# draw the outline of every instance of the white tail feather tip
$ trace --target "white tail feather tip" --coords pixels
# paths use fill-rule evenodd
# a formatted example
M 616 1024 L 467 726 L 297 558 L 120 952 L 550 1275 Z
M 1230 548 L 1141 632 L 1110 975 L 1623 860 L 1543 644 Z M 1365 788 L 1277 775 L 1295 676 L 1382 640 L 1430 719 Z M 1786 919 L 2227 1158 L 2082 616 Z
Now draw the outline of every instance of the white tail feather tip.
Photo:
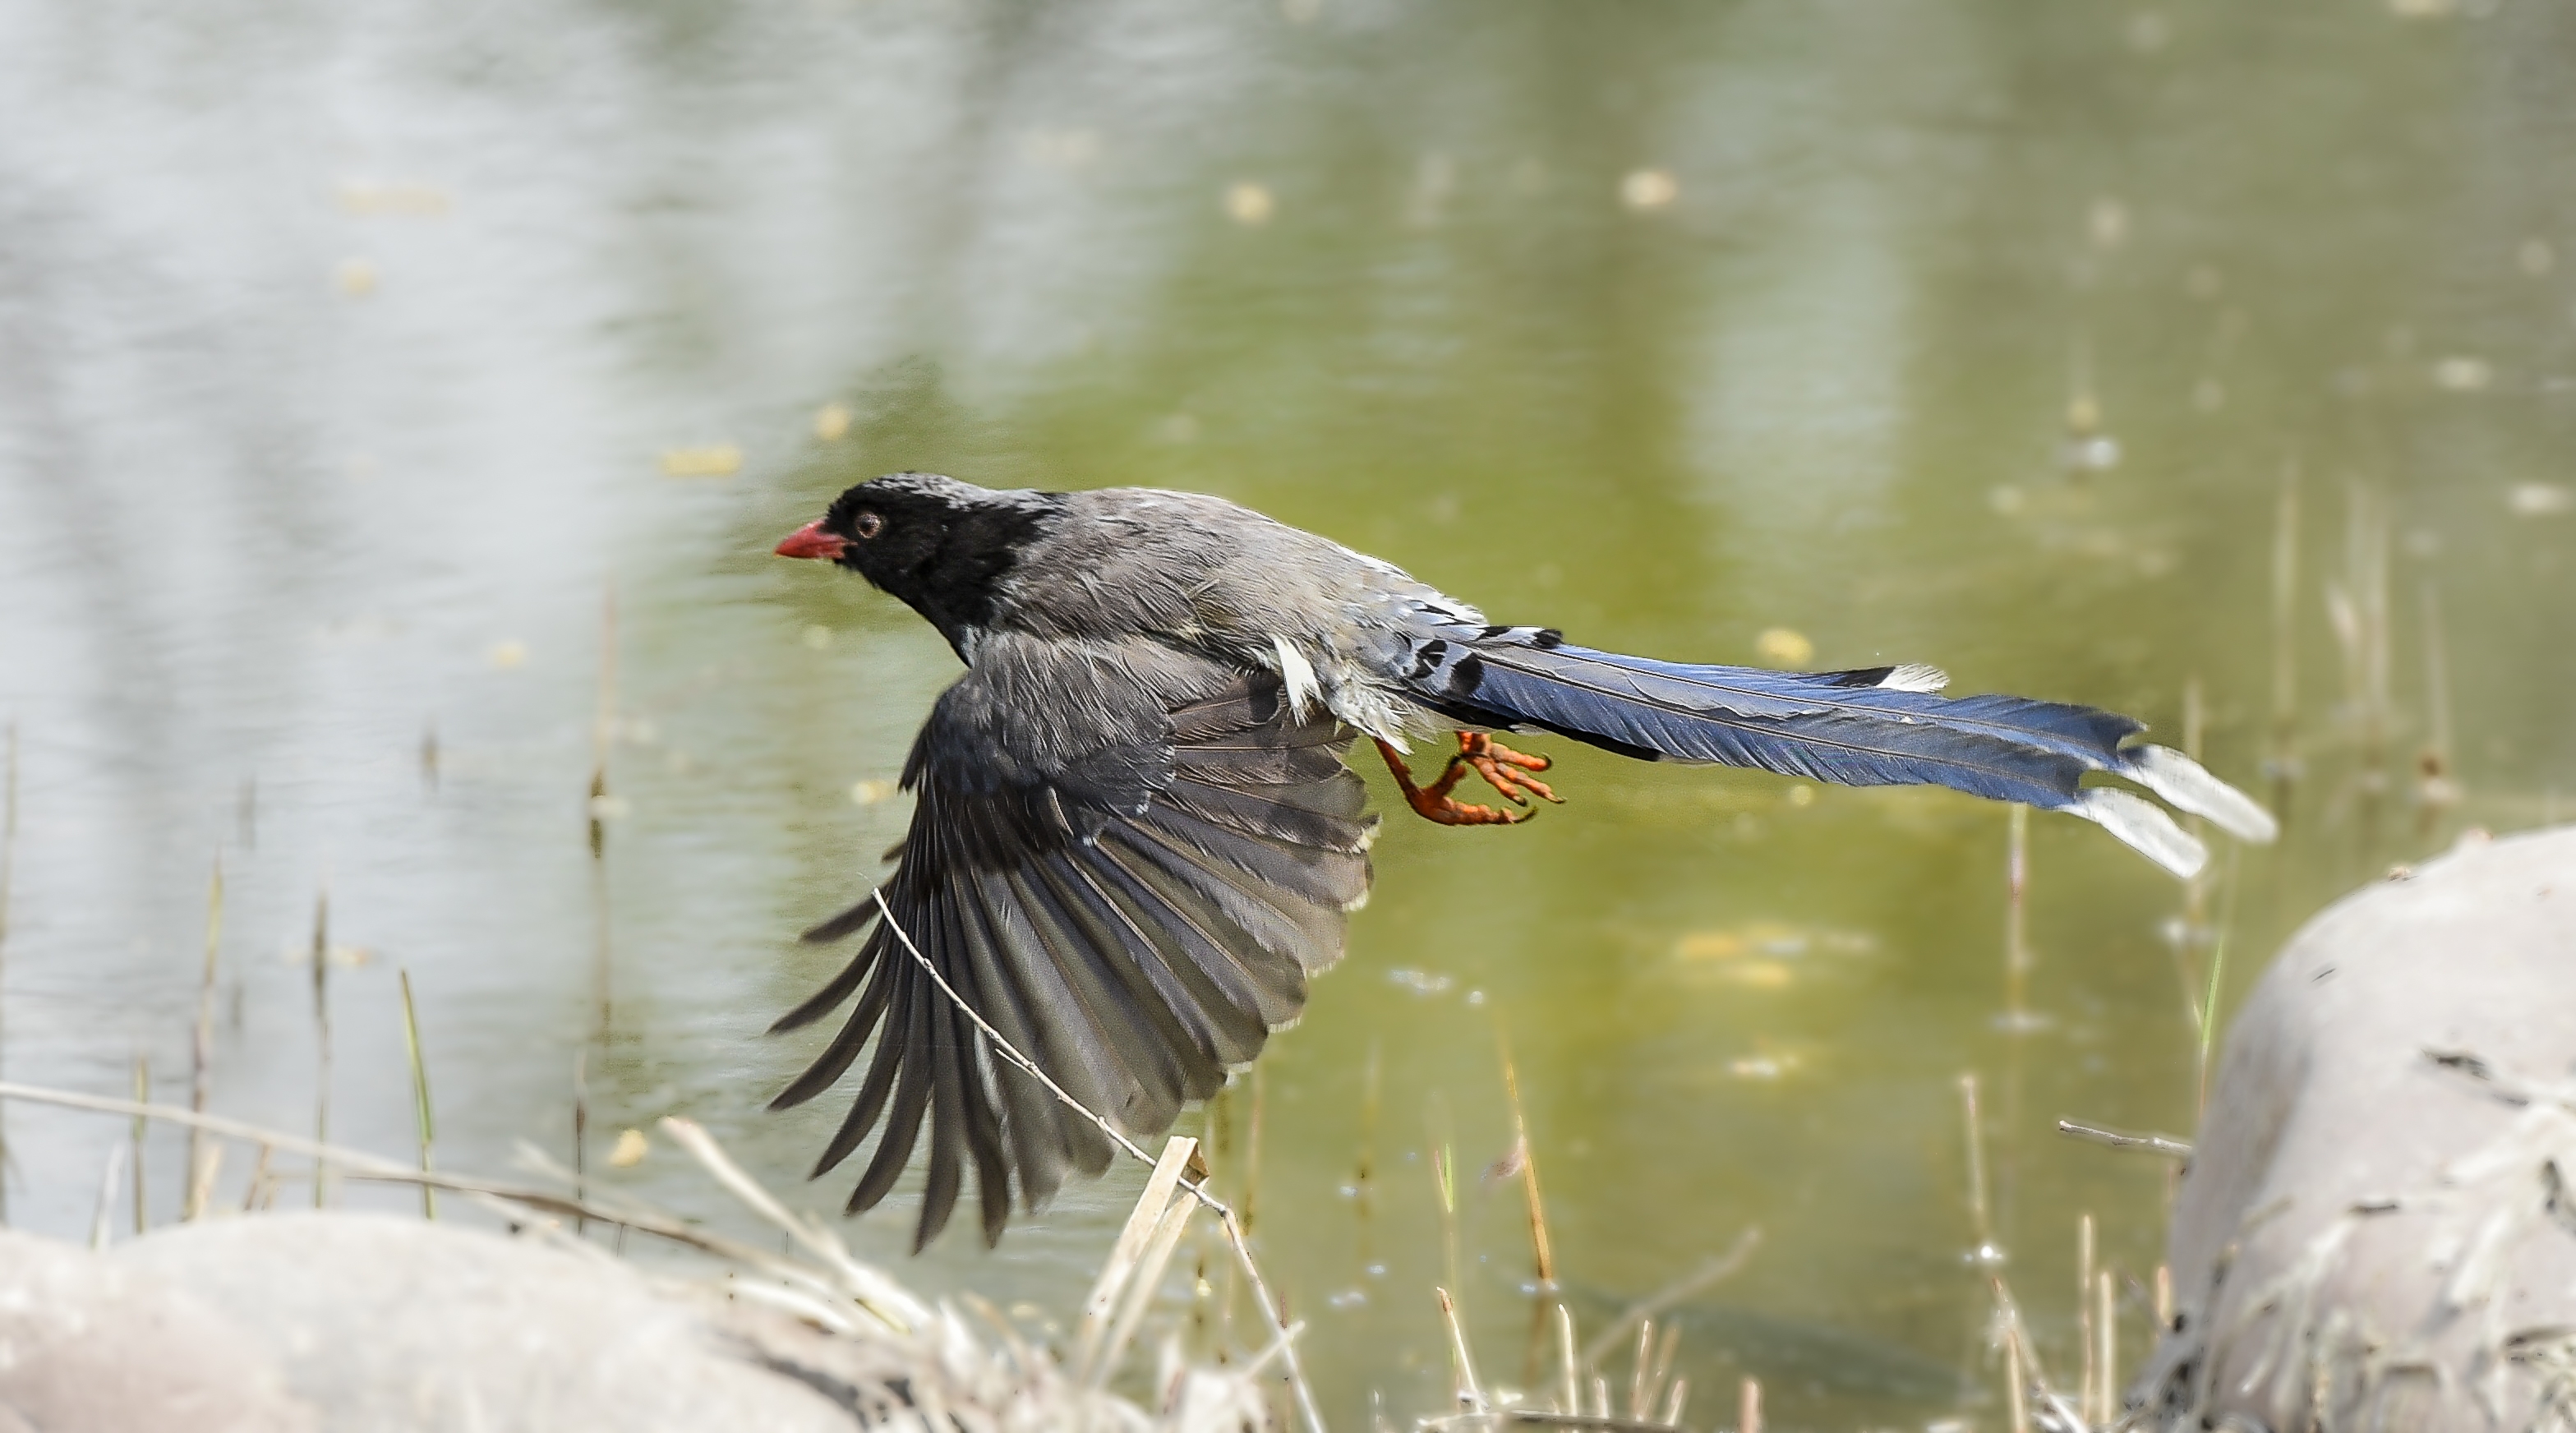
M 1950 676 L 1939 668 L 1924 664 L 1910 663 L 1897 666 L 1876 684 L 1879 688 L 1923 693 L 1938 693 L 1949 684 Z
M 2095 822 L 2127 845 L 2181 879 L 2188 880 L 2198 874 L 2208 861 L 2206 848 L 2177 825 L 2163 809 L 2142 798 L 2111 786 L 2085 787 L 2063 810 Z
M 2237 839 L 2256 844 L 2268 844 L 2277 838 L 2279 827 L 2274 817 L 2246 794 L 2218 779 L 2182 753 L 2161 745 L 2143 744 L 2122 751 L 2119 771 L 2179 809 L 2205 817 Z

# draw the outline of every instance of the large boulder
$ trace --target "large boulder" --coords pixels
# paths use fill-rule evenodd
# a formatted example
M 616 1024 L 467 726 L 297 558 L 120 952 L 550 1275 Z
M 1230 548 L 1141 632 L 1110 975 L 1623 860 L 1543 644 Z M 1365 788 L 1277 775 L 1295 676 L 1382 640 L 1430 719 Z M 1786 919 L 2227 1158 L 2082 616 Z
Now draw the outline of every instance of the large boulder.
M 829 1337 L 794 1320 L 648 1276 L 603 1254 L 441 1224 L 354 1214 L 298 1212 L 179 1225 L 97 1254 L 23 1234 L 0 1233 L 0 1433 L 318 1433 L 331 1429 L 392 1433 L 701 1433 L 841 1433 L 890 1412 L 906 1413 L 896 1346 Z
M 2490 841 L 2474 836 L 2444 858 L 2353 895 L 2312 921 L 2281 952 L 2234 1023 L 2180 1195 L 2169 1242 L 2178 1315 L 2130 1399 L 2164 1429 L 2407 1430 L 2417 1433 L 2576 1428 L 2576 828 Z

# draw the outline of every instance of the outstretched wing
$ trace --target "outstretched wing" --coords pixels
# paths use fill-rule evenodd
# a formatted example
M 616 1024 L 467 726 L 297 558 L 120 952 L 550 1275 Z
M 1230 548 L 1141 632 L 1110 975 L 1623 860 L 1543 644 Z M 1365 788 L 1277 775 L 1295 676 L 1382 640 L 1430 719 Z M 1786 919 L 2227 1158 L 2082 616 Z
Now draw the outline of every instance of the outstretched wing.
M 1363 784 L 1339 759 L 1352 734 L 1326 714 L 1292 712 L 1272 674 L 1251 673 L 1141 639 L 1077 644 L 1000 635 L 984 639 L 971 672 L 943 694 L 913 747 L 902 781 L 918 803 L 885 897 L 895 919 L 963 1000 L 1077 1100 L 1135 1137 L 1166 1131 L 1187 1101 L 1208 1097 L 1303 1007 L 1308 977 L 1340 957 L 1346 914 L 1364 899 L 1370 879 Z M 831 1171 L 882 1125 L 883 1133 L 846 1206 L 855 1214 L 889 1193 L 928 1125 L 929 1165 L 915 1249 L 944 1228 L 972 1160 L 988 1244 L 1004 1229 L 1014 1181 L 1031 1211 L 1053 1194 L 1069 1169 L 1100 1173 L 1113 1151 L 1103 1134 L 999 1054 L 879 920 L 873 898 L 806 933 L 813 942 L 869 932 L 850 965 L 773 1029 L 796 1029 L 857 998 L 839 1033 L 772 1107 L 795 1106 L 837 1083 L 875 1039 L 855 1100 L 813 1173 Z

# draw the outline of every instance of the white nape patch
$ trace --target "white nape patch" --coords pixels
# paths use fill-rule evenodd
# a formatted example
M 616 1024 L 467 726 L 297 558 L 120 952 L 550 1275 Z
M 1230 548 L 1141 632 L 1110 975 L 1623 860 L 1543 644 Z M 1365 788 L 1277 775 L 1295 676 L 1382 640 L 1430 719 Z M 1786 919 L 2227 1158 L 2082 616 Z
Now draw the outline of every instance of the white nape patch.
M 2268 844 L 2278 837 L 2278 824 L 2271 814 L 2244 793 L 2223 782 L 2181 753 L 2158 744 L 2141 744 L 2122 751 L 2117 770 L 2182 810 L 2206 817 L 2235 838 L 2254 844 Z
M 2207 848 L 2180 828 L 2163 809 L 2142 798 L 2112 786 L 2085 787 L 2071 803 L 2057 809 L 2092 820 L 2126 844 L 2181 879 L 2190 880 L 2206 865 Z
M 1321 685 L 1311 664 L 1286 636 L 1273 635 L 1272 642 L 1278 669 L 1292 713 L 1302 719 L 1321 697 Z
M 1877 684 L 1878 688 L 1929 694 L 1941 692 L 1949 683 L 1950 679 L 1946 673 L 1936 667 L 1924 664 L 1909 663 L 1897 666 Z

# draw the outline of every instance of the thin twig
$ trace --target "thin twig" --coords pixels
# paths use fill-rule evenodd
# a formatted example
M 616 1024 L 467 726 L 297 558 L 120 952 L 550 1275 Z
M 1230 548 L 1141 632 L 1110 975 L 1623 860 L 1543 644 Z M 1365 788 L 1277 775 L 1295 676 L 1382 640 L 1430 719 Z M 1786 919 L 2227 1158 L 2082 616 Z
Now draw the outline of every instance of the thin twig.
M 149 1123 L 139 1115 L 132 1120 L 131 1133 L 132 1219 L 134 1232 L 137 1238 L 148 1232 L 148 1212 L 145 1182 L 145 1142 Z M 133 1086 L 137 1105 L 149 1104 L 151 1079 L 148 1055 L 137 1055 L 133 1068 Z
M 870 893 L 888 927 L 919 966 L 958 1009 L 970 1019 L 1005 1059 L 1035 1078 L 1064 1105 L 1086 1118 L 1132 1158 L 1149 1165 L 1157 1162 L 1115 1125 L 1074 1098 L 997 1030 L 962 996 L 920 949 L 891 910 L 880 886 Z M 1233 1210 L 1206 1190 L 1204 1181 L 1183 1180 L 1180 1185 L 1220 1218 L 1245 1277 L 1266 1318 L 1283 1330 L 1291 1326 L 1284 1307 L 1271 1294 L 1248 1245 L 1244 1231 Z M 1325 1427 L 1292 1341 L 1282 1348 L 1282 1359 L 1303 1420 L 1310 1433 L 1325 1433 Z
M 1455 1380 L 1455 1398 L 1461 1407 L 1471 1412 L 1482 1411 L 1487 1405 L 1476 1376 L 1467 1339 L 1450 1293 L 1444 1288 L 1434 1288 L 1450 1340 Z
M 676 1116 L 665 1116 L 659 1127 L 748 1208 L 782 1229 L 839 1276 L 852 1297 L 890 1327 L 902 1332 L 916 1331 L 931 1321 L 931 1310 L 883 1274 L 853 1258 L 835 1232 L 789 1210 L 721 1150 L 721 1146 L 698 1123 Z
M 204 1114 L 210 1095 L 214 1010 L 225 891 L 219 852 L 210 877 L 203 969 L 196 1022 L 193 1034 L 190 1097 L 192 1111 Z M 186 1145 L 187 1197 L 182 1209 L 182 1221 L 192 1221 L 204 1215 L 204 1189 L 213 1182 L 201 1173 L 200 1130 L 189 1128 Z
M 406 1046 L 413 1088 L 420 1168 L 425 1174 L 433 1169 L 434 1124 L 432 1102 L 418 1026 L 412 987 L 407 968 L 398 971 Z M 424 1219 L 433 1220 L 437 1218 L 434 1187 L 424 1182 L 421 1187 Z
M 2062 1119 L 2055 1126 L 2059 1133 L 2112 1148 L 2153 1154 L 2169 1158 L 2189 1160 L 2194 1149 L 2190 1143 L 2157 1134 L 2134 1134 Z
M 329 1139 L 329 1102 L 331 1067 L 331 1028 L 329 1018 L 327 978 L 329 960 L 328 937 L 328 891 L 318 895 L 311 955 L 313 1008 L 317 1043 L 317 1065 L 315 1135 L 312 1143 L 317 1151 L 327 1147 Z M 313 1171 L 313 1204 L 317 1209 L 325 1206 L 329 1169 L 323 1155 L 315 1153 Z
M 19 744 L 18 726 L 14 719 L 7 728 L 5 777 L 0 783 L 0 829 L 0 996 L 6 993 L 6 953 L 10 922 L 10 909 L 17 841 Z M 4 1124 L 0 1124 L 0 1228 L 7 1225 L 7 1176 L 9 1157 Z M 5 1026 L 0 1024 L 0 1052 L 6 1052 Z M 0 1000 L 0 1019 L 5 1019 L 5 1000 Z

